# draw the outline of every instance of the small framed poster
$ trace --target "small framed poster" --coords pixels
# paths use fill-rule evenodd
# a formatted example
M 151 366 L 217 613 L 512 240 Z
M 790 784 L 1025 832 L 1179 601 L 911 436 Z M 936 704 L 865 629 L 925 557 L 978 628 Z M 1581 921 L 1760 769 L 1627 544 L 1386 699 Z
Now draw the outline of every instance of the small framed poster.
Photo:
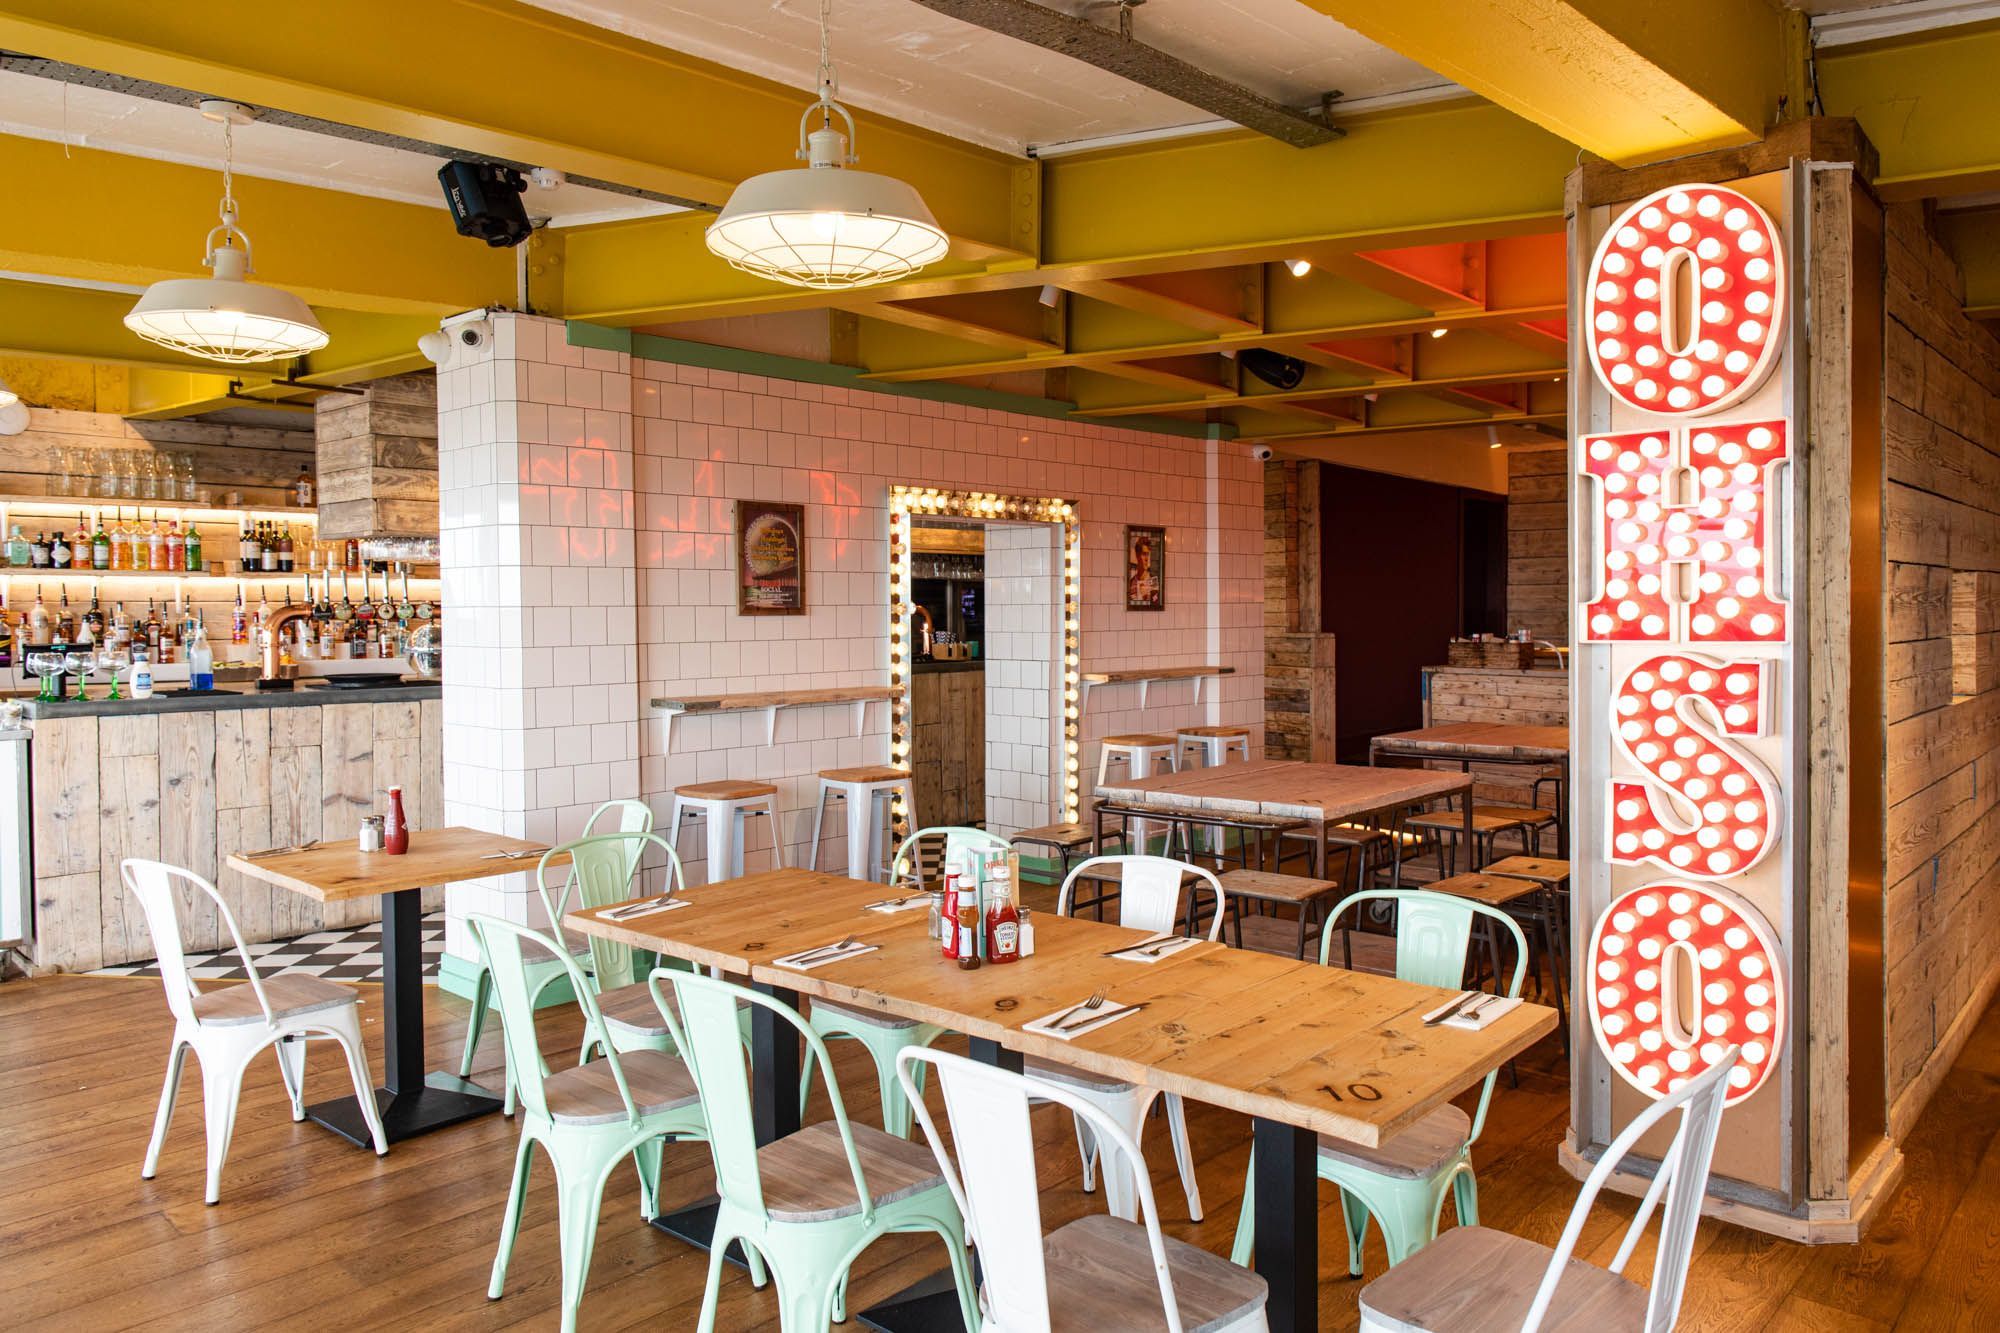
M 736 565 L 739 615 L 797 615 L 805 613 L 804 505 L 739 500 L 736 505 Z
M 1135 611 L 1161 611 L 1166 605 L 1166 535 L 1164 527 L 1127 525 L 1125 529 L 1127 609 Z

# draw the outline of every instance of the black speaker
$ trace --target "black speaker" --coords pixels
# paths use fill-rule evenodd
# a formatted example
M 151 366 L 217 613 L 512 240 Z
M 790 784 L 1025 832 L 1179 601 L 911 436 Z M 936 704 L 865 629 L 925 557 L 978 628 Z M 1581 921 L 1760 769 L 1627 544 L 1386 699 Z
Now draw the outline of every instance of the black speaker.
M 438 175 L 459 235 L 482 239 L 491 247 L 512 247 L 529 238 L 533 230 L 521 198 L 527 184 L 515 169 L 493 163 L 450 161 L 440 168 Z
M 1243 348 L 1238 354 L 1239 363 L 1259 379 L 1281 391 L 1288 391 L 1297 388 L 1304 378 L 1306 367 L 1302 361 L 1267 349 L 1266 348 Z

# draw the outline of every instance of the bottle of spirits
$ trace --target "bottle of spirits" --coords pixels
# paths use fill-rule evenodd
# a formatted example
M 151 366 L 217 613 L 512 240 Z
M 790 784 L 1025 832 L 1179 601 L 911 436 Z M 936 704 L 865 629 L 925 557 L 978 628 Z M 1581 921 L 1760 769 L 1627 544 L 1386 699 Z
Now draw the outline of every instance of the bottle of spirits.
M 14 523 L 11 528 L 11 532 L 7 544 L 7 560 L 10 567 L 19 568 L 28 567 L 31 561 L 30 548 L 29 544 L 22 534 L 19 523 Z
M 202 574 L 207 572 L 203 545 L 198 525 L 190 520 L 184 539 L 184 567 L 190 574 Z
M 306 466 L 302 463 L 299 474 L 293 485 L 293 499 L 300 508 L 311 508 L 314 503 L 314 482 Z
M 256 609 L 254 623 L 255 641 L 260 644 L 264 643 L 266 630 L 269 624 L 269 611 L 266 588 L 260 587 L 259 604 Z
M 90 633 L 92 642 L 103 641 L 106 631 L 106 624 L 97 588 L 93 588 L 90 605 L 84 616 L 84 624 Z
M 166 571 L 166 546 L 165 535 L 160 526 L 157 509 L 146 535 L 147 559 L 147 569 L 154 571 Z
M 281 528 L 277 543 L 278 557 L 278 570 L 282 573 L 291 573 L 295 571 L 295 563 L 296 551 L 290 528 L 288 524 Z
M 37 583 L 35 601 L 29 614 L 29 634 L 28 643 L 36 645 L 46 645 L 52 641 L 52 620 L 43 598 L 42 585 Z
M 91 546 L 92 554 L 92 567 L 97 570 L 107 570 L 111 568 L 111 542 L 100 511 L 96 530 L 92 538 Z
M 65 584 L 60 587 L 60 598 L 54 630 L 56 640 L 65 643 L 74 643 L 76 627 Z
M 345 542 L 343 568 L 350 572 L 359 572 L 361 564 L 358 539 L 350 538 Z
M 239 567 L 246 572 L 258 568 L 258 563 L 252 527 L 250 521 L 246 518 L 239 520 Z
M 121 601 L 114 604 L 114 609 L 110 625 L 110 646 L 113 653 L 125 657 L 128 661 L 132 643 L 132 625 Z
M 214 689 L 214 676 L 213 653 L 208 642 L 205 626 L 200 618 L 196 617 L 191 641 L 187 654 L 192 688 L 198 691 L 207 691 Z
M 87 512 L 79 510 L 79 521 L 71 540 L 74 567 L 78 569 L 92 568 L 92 539 Z
M 72 556 L 72 551 L 64 534 L 58 527 L 49 546 L 49 566 L 59 572 L 69 568 Z
M 157 654 L 161 644 L 163 633 L 163 626 L 158 615 L 157 605 L 154 599 L 149 598 L 148 613 L 140 631 L 143 636 L 147 648 Z
M 262 527 L 259 544 L 259 568 L 265 572 L 278 572 L 278 545 L 271 525 L 267 524 Z
M 169 521 L 167 532 L 164 542 L 166 550 L 167 570 L 172 571 L 184 571 L 185 543 L 177 519 Z
M 45 534 L 38 531 L 30 547 L 30 567 L 45 569 L 51 566 L 51 549 Z

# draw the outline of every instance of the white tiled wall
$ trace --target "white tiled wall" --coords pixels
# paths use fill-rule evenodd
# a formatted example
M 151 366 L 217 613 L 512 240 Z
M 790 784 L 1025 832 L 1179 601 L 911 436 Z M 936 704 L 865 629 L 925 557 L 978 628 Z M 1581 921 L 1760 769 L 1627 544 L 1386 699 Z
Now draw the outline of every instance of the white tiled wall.
M 1061 769 L 1054 750 L 1062 738 L 1056 724 L 1056 691 L 1062 679 L 1057 667 L 1061 630 L 1060 527 L 1045 524 L 1029 526 L 987 525 L 985 536 L 985 637 L 982 643 L 987 699 L 986 824 L 1003 835 L 1048 823 L 1053 818 Z
M 655 806 L 664 833 L 676 784 L 730 777 L 778 783 L 787 863 L 803 859 L 819 768 L 887 760 L 887 706 L 872 705 L 857 736 L 852 705 L 783 710 L 775 745 L 767 745 L 760 713 L 680 719 L 667 752 L 665 720 L 644 705 L 659 695 L 886 683 L 887 486 L 898 483 L 1073 498 L 1083 521 L 1083 668 L 1096 671 L 1217 660 L 1236 669 L 1193 708 L 1186 683 L 1157 686 L 1143 712 L 1132 684 L 1097 688 L 1084 719 L 1084 773 L 1095 773 L 1095 736 L 1209 720 L 1262 726 L 1262 487 L 1260 466 L 1239 446 L 646 360 L 567 345 L 560 321 L 499 314 L 489 348 L 440 372 L 440 454 L 446 603 L 454 609 L 445 699 L 446 815 L 453 821 L 545 838 L 572 836 L 598 800 L 639 794 Z M 738 617 L 729 557 L 737 498 L 806 504 L 808 615 Z M 1123 526 L 1130 522 L 1168 527 L 1168 607 L 1161 613 L 1126 612 L 1123 600 Z M 1030 762 L 1011 755 L 988 815 L 999 825 L 1042 823 L 1054 815 L 1054 790 Z M 491 909 L 534 920 L 519 887 L 453 891 L 452 914 Z M 681 843 L 692 878 L 707 875 L 698 837 Z M 749 865 L 767 865 L 768 834 L 753 824 Z M 823 865 L 842 863 L 839 846 L 822 849 Z M 1007 733 L 1006 718 L 989 718 L 989 737 Z M 1020 577 L 1054 579 L 1054 564 Z M 465 953 L 456 927 L 447 946 Z

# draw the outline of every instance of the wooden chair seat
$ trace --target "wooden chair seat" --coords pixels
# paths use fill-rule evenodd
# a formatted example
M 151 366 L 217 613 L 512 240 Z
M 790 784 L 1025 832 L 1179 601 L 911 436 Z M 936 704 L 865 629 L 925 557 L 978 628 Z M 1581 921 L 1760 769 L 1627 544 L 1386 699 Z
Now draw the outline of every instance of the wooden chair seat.
M 599 1125 L 624 1122 L 629 1116 L 607 1060 L 598 1060 L 556 1072 L 543 1079 L 543 1092 L 552 1120 L 560 1124 Z M 681 1060 L 664 1052 L 643 1049 L 623 1052 L 618 1055 L 635 1106 L 641 1115 L 654 1114 L 692 1104 L 698 1099 L 695 1084 Z
M 1557 817 L 1556 812 L 1538 807 L 1527 807 L 1496 805 L 1474 805 L 1475 818 L 1482 815 L 1512 820 L 1517 823 L 1538 828 L 1554 823 Z
M 1322 1133 L 1319 1137 L 1319 1155 L 1323 1158 L 1354 1165 L 1385 1175 L 1406 1179 L 1420 1179 L 1433 1175 L 1464 1146 L 1470 1134 L 1471 1121 L 1468 1113 L 1449 1103 L 1434 1110 L 1407 1129 L 1377 1147 L 1369 1148 Z
M 1104 737 L 1102 745 L 1136 748 L 1174 748 L 1175 740 L 1172 736 L 1148 733 L 1137 733 Z
M 855 1184 L 836 1121 L 827 1119 L 758 1149 L 758 1165 L 766 1210 L 774 1220 L 815 1223 L 859 1214 Z M 942 1175 L 927 1145 L 908 1141 L 857 1121 L 849 1124 L 858 1161 L 877 1207 L 905 1199 L 925 1189 L 942 1186 Z
M 1081 823 L 1060 823 L 1024 830 L 1011 836 L 1010 842 L 1043 845 L 1058 849 L 1073 848 L 1089 845 L 1093 838 L 1093 832 Z
M 1043 1246 L 1051 1333 L 1148 1333 L 1163 1327 L 1163 1311 L 1145 1227 L 1106 1215 L 1094 1214 L 1078 1219 L 1045 1236 Z M 1164 1253 L 1185 1333 L 1210 1333 L 1248 1318 L 1267 1301 L 1267 1285 L 1261 1277 L 1215 1254 L 1169 1236 L 1164 1238 Z
M 778 789 L 773 784 L 750 781 L 715 781 L 710 782 L 680 785 L 674 789 L 674 795 L 692 800 L 724 801 L 748 799 L 775 795 Z
M 629 985 L 601 992 L 597 996 L 600 1011 L 608 1025 L 632 1034 L 657 1037 L 670 1035 L 670 1030 L 653 999 L 650 986 L 641 980 Z M 678 1019 L 675 994 L 671 986 L 663 985 L 662 990 L 667 1003 Z M 748 1007 L 743 1002 L 738 1003 L 739 1012 Z
M 1177 732 L 1177 736 L 1196 737 L 1249 737 L 1249 727 L 1237 725 L 1205 725 L 1179 728 Z
M 1409 817 L 1404 822 L 1406 827 L 1419 828 L 1436 832 L 1458 834 L 1463 832 L 1465 825 L 1464 813 L 1456 811 L 1435 811 Z M 1476 837 L 1522 828 L 1522 820 L 1475 811 L 1472 816 L 1472 830 Z
M 905 1029 L 919 1027 L 921 1021 L 873 1009 L 857 1007 L 815 997 L 812 1001 L 812 1011 L 817 1014 L 823 1011 L 839 1015 L 845 1023 L 862 1024 L 885 1029 Z
M 1342 886 L 1336 881 L 1256 870 L 1236 869 L 1220 873 L 1220 882 L 1230 897 L 1296 905 L 1303 905 L 1338 891 Z
M 1511 856 L 1487 865 L 1484 869 L 1487 873 L 1531 880 L 1551 887 L 1566 883 L 1570 877 L 1570 862 L 1563 859 L 1523 856 Z
M 1359 1301 L 1364 1312 L 1382 1327 L 1409 1333 L 1515 1333 L 1522 1325 L 1552 1257 L 1552 1249 L 1521 1237 L 1476 1226 L 1453 1228 L 1362 1289 Z M 1607 1330 L 1643 1328 L 1649 1295 L 1644 1287 L 1598 1266 L 1571 1258 L 1541 1326 L 1544 1333 L 1603 1333 Z
M 1539 893 L 1542 885 L 1529 880 L 1483 872 L 1454 876 L 1436 881 L 1425 887 L 1430 891 L 1447 894 L 1503 908 L 1521 899 Z
M 262 979 L 263 990 L 276 1017 L 289 1017 L 356 1004 L 360 997 L 356 989 L 306 974 L 283 974 Z M 265 1022 L 265 1013 L 251 984 L 246 982 L 200 993 L 193 1001 L 193 1012 L 200 1025 L 221 1027 Z
M 910 770 L 889 765 L 869 765 L 821 770 L 818 776 L 824 780 L 845 783 L 867 784 L 907 780 L 910 776 Z

